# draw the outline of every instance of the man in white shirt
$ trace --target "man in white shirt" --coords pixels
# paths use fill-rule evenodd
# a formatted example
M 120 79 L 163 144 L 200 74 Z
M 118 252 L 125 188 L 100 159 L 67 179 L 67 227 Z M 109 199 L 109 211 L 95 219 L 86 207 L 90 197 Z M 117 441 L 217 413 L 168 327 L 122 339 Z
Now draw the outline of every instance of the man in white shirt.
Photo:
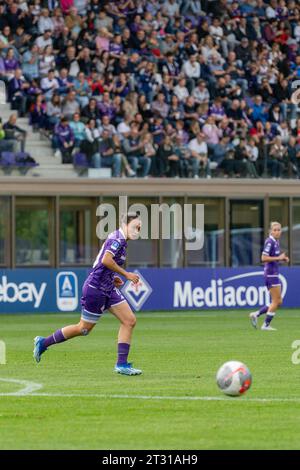
M 179 3 L 175 0 L 166 0 L 163 4 L 162 9 L 165 14 L 169 17 L 173 18 L 174 16 L 179 15 Z
M 197 86 L 194 90 L 192 95 L 194 98 L 196 103 L 199 104 L 208 104 L 210 99 L 210 95 L 208 89 L 207 90 L 205 81 L 201 80 L 200 81 Z
M 199 132 L 196 137 L 189 142 L 188 147 L 191 153 L 192 164 L 193 176 L 195 178 L 199 178 L 199 173 L 200 165 L 205 171 L 206 177 L 210 179 L 210 169 L 208 155 L 208 148 L 206 142 L 204 141 L 204 137 L 203 133 Z
M 43 35 L 38 37 L 37 38 L 35 42 L 38 47 L 40 53 L 42 53 L 45 47 L 49 45 L 52 46 L 53 44 L 51 34 L 52 36 L 52 34 L 51 30 L 45 30 Z
M 131 130 L 130 124 L 131 120 L 131 118 L 129 115 L 125 115 L 124 119 L 117 127 L 117 132 L 121 140 L 122 140 L 129 137 Z
M 41 15 L 38 21 L 38 29 L 40 33 L 41 34 L 45 34 L 43 33 L 47 30 L 53 31 L 54 29 L 54 25 L 52 19 L 49 15 L 49 10 L 45 8 L 44 8 L 41 13 Z
M 108 115 L 104 115 L 102 118 L 100 126 L 99 125 L 98 130 L 101 138 L 103 133 L 105 130 L 108 134 L 108 135 L 110 138 L 117 133 L 116 129 L 114 125 L 110 123 L 110 118 Z
M 174 93 L 180 101 L 185 101 L 189 94 L 188 90 L 186 86 L 186 80 L 185 78 L 181 78 L 178 83 L 174 88 Z
M 59 84 L 57 79 L 55 77 L 55 73 L 53 69 L 50 69 L 48 72 L 47 77 L 44 77 L 41 81 L 41 87 L 45 96 L 48 101 L 52 98 L 54 92 L 59 88 Z
M 277 4 L 277 0 L 271 0 L 270 4 L 266 9 L 266 16 L 269 20 L 270 19 L 276 18 L 277 15 L 276 10 Z
M 201 68 L 200 64 L 197 60 L 197 59 L 196 55 L 191 55 L 189 59 L 190 60 L 185 61 L 182 67 L 182 71 L 187 79 L 187 87 L 190 93 L 194 90 L 196 81 L 200 78 L 201 72 Z

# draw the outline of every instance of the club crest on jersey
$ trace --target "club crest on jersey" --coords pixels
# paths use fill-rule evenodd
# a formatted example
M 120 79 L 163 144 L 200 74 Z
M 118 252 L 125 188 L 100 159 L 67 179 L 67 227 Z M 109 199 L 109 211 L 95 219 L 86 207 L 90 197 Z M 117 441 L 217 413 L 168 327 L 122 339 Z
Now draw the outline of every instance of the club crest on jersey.
M 139 275 L 139 281 L 137 284 L 133 284 L 131 281 L 127 281 L 124 286 L 122 290 L 123 294 L 131 305 L 136 311 L 140 310 L 152 292 L 152 288 L 138 270 L 133 271 Z

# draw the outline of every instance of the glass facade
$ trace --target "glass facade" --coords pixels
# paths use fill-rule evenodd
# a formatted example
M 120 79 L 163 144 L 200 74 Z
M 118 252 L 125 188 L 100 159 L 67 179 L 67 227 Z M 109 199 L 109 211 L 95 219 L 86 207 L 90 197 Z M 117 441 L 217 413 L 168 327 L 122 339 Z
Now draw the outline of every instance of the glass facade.
M 128 262 L 131 267 L 154 267 L 158 265 L 158 247 L 159 249 L 158 239 L 151 239 L 151 233 L 154 229 L 154 224 L 151 225 L 151 206 L 154 204 L 158 204 L 158 198 L 128 198 L 128 210 L 139 211 L 144 222 L 142 227 L 141 238 L 135 241 L 128 241 Z
M 7 265 L 9 256 L 9 244 L 10 222 L 10 201 L 8 197 L 0 197 L 0 265 Z
M 295 199 L 293 200 L 292 211 L 292 247 L 293 245 L 292 259 L 294 264 L 300 264 L 300 199 Z
M 196 204 L 204 204 L 204 244 L 201 250 L 195 250 L 186 251 L 187 266 L 191 267 L 195 266 L 210 267 L 224 266 L 224 226 L 225 222 L 224 203 L 224 199 L 218 198 L 211 199 L 199 198 L 188 198 L 188 204 L 192 204 L 192 208 L 193 220 L 191 229 L 195 232 L 197 223 L 196 216 Z
M 50 265 L 50 239 L 52 232 L 51 214 L 53 211 L 51 205 L 51 200 L 47 198 L 21 197 L 16 197 L 15 220 L 15 229 L 16 245 L 15 249 L 16 257 L 15 261 L 17 266 L 21 266 L 42 265 L 46 266 Z
M 72 198 L 67 197 L 60 199 L 60 207 L 59 228 L 60 238 L 59 242 L 60 248 L 60 265 L 90 265 L 93 260 L 93 236 L 95 233 L 95 210 L 96 212 L 95 201 L 91 198 Z
M 270 221 L 277 220 L 282 223 L 283 231 L 280 247 L 289 254 L 292 264 L 300 265 L 300 198 L 277 197 L 265 199 L 228 199 L 227 203 L 225 197 L 171 197 L 148 196 L 141 197 L 129 196 L 128 201 L 128 208 L 144 211 L 144 224 L 141 239 L 128 242 L 128 264 L 132 267 L 189 267 L 250 266 L 261 265 L 260 259 L 263 242 L 268 230 Z M 119 226 L 119 200 L 117 196 L 105 197 L 17 197 L 2 196 L 0 200 L 0 267 L 61 266 L 91 266 L 103 241 L 110 232 Z M 185 235 L 189 234 L 189 242 L 192 234 L 203 231 L 196 216 L 196 204 L 204 204 L 204 244 L 201 250 L 187 250 Z M 185 204 L 191 205 L 191 217 L 185 218 Z M 157 209 L 152 213 L 154 205 L 160 209 L 157 217 Z M 107 210 L 112 212 L 108 215 Z
M 289 202 L 288 198 L 270 198 L 269 203 L 269 215 L 270 221 L 277 221 L 281 223 L 282 227 L 282 234 L 280 240 L 280 247 L 282 251 L 289 253 Z
M 184 258 L 184 246 L 183 233 L 181 229 L 183 226 L 183 206 L 184 200 L 183 198 L 169 197 L 164 197 L 161 203 L 165 204 L 165 208 L 161 213 L 160 222 L 161 250 L 160 256 L 161 258 L 161 265 L 164 267 L 178 268 L 183 266 Z M 174 238 L 176 233 L 178 238 Z
M 260 265 L 260 261 L 263 239 L 263 201 L 259 200 L 250 201 L 246 200 L 231 200 L 230 205 L 230 258 L 231 260 L 230 265 L 234 267 L 245 266 Z

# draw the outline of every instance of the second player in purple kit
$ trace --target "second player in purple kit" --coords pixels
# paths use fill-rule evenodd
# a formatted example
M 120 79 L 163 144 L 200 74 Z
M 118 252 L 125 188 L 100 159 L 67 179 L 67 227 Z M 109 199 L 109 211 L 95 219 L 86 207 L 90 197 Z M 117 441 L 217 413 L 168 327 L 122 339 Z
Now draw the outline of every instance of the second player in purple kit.
M 289 259 L 284 252 L 280 254 L 280 247 L 279 240 L 281 236 L 282 230 L 281 224 L 278 222 L 271 222 L 269 236 L 265 241 L 261 259 L 264 264 L 264 276 L 265 284 L 271 295 L 271 303 L 269 306 L 265 305 L 261 309 L 250 314 L 250 320 L 253 326 L 257 329 L 258 319 L 261 315 L 267 314 L 265 320 L 261 328 L 262 330 L 271 331 L 276 330 L 270 324 L 274 317 L 277 309 L 279 308 L 282 303 L 281 290 L 281 284 L 279 276 L 279 262 L 289 262 Z
M 139 282 L 139 276 L 135 273 L 128 272 L 122 267 L 126 259 L 127 239 L 136 240 L 139 236 L 141 225 L 141 221 L 137 213 L 129 213 L 123 217 L 121 227 L 110 235 L 104 243 L 95 261 L 92 269 L 83 286 L 81 302 L 82 309 L 81 318 L 78 324 L 70 325 L 58 330 L 46 338 L 39 336 L 34 339 L 34 359 L 40 363 L 41 355 L 51 346 L 78 336 L 87 336 L 101 317 L 105 310 L 109 310 L 121 323 L 118 336 L 118 356 L 114 371 L 124 375 L 140 375 L 142 371 L 133 367 L 131 363 L 128 363 L 128 358 L 133 330 L 136 323 L 136 318 L 125 298 L 118 288 L 124 284 L 119 274 L 135 284 Z

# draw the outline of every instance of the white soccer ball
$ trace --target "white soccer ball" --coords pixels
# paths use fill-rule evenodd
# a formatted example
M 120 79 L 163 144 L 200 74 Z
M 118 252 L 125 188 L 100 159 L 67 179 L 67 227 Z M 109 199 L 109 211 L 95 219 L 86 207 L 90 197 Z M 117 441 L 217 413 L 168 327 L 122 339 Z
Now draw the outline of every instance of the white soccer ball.
M 217 384 L 221 391 L 227 395 L 234 396 L 239 396 L 243 394 L 250 388 L 252 381 L 252 377 L 250 371 L 246 365 L 238 361 L 228 361 L 221 366 L 217 373 L 216 378 Z

